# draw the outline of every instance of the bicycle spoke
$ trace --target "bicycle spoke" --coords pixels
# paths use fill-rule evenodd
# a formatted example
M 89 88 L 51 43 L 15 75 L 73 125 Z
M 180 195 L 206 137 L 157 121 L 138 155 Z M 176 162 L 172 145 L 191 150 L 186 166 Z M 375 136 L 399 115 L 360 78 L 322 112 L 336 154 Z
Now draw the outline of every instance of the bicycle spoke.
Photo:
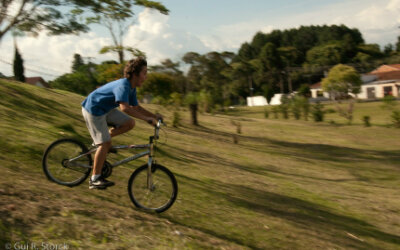
M 76 164 L 72 166 L 68 166 L 69 159 L 73 159 L 82 154 L 82 152 L 86 152 L 86 149 L 84 145 L 74 140 L 70 139 L 62 139 L 55 142 L 46 150 L 45 155 L 43 161 L 43 167 L 45 172 L 49 179 L 54 181 L 59 184 L 72 186 L 80 184 L 87 176 L 90 172 L 90 168 L 86 167 L 91 165 L 91 156 L 89 155 L 83 156 L 75 160 Z
M 166 173 L 169 170 L 160 169 L 156 169 L 152 174 L 153 184 L 152 182 L 152 187 L 148 188 L 147 185 L 147 167 L 142 167 L 132 175 L 130 182 L 130 191 L 131 198 L 135 205 L 139 207 L 144 208 L 148 210 L 159 211 L 164 210 L 171 205 L 175 197 L 177 191 L 174 185 L 174 181 L 176 186 L 176 181 L 172 179 L 171 174 Z

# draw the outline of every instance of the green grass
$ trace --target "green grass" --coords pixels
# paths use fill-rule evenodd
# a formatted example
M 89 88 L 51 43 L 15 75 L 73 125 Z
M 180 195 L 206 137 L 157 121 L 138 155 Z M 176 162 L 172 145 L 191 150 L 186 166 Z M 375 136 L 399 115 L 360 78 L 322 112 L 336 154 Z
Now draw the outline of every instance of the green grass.
M 89 190 L 86 182 L 77 187 L 69 188 L 49 182 L 45 177 L 41 168 L 41 158 L 44 150 L 53 140 L 65 137 L 76 137 L 90 144 L 90 139 L 81 114 L 80 103 L 85 97 L 63 91 L 39 88 L 19 83 L 0 80 L 0 176 L 0 245 L 10 242 L 67 243 L 71 249 L 274 249 L 400 249 L 400 139 L 400 130 L 386 126 L 390 123 L 390 112 L 380 108 L 380 103 L 356 103 L 353 125 L 345 125 L 346 121 L 336 114 L 329 114 L 324 123 L 300 120 L 264 119 L 264 108 L 240 108 L 225 114 L 199 115 L 200 127 L 189 126 L 189 111 L 179 110 L 182 120 L 180 128 L 167 127 L 161 135 L 161 143 L 167 137 L 166 144 L 160 146 L 157 161 L 172 170 L 178 180 L 179 194 L 176 203 L 166 212 L 160 215 L 143 212 L 135 209 L 128 196 L 126 188 L 128 179 L 133 170 L 145 162 L 141 160 L 115 169 L 111 178 L 117 185 L 104 191 Z M 145 122 L 138 122 L 135 130 L 114 139 L 114 144 L 145 143 L 152 130 Z M 167 121 L 172 121 L 174 108 L 145 104 L 148 109 L 164 114 Z M 234 144 L 232 135 L 237 132 L 232 120 L 241 123 L 241 134 L 237 136 L 239 144 Z M 362 115 L 370 115 L 372 127 L 364 127 L 361 120 Z M 113 156 L 108 161 L 115 161 L 130 154 L 121 150 L 119 156 Z M 334 119 L 335 125 L 329 124 Z

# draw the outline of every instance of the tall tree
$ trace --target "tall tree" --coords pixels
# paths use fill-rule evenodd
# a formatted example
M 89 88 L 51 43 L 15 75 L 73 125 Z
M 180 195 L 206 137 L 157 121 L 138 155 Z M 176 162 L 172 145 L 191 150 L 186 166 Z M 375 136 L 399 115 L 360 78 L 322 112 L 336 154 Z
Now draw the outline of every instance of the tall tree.
M 258 80 L 260 86 L 266 84 L 270 85 L 270 90 L 275 85 L 279 86 L 280 93 L 284 93 L 284 89 L 283 80 L 281 72 L 284 67 L 281 57 L 278 51 L 276 46 L 272 43 L 266 43 L 259 54 L 259 58 L 262 64 L 262 66 L 259 71 L 259 75 Z
M 84 64 L 84 62 L 80 54 L 74 54 L 74 59 L 72 65 L 72 72 L 75 72 L 79 70 L 79 68 L 83 66 Z
M 400 52 L 400 36 L 398 36 L 397 40 L 398 38 L 398 40 L 396 44 L 396 51 L 399 52 Z
M 173 77 L 176 84 L 177 89 L 174 91 L 184 95 L 187 91 L 186 90 L 186 80 L 184 76 L 182 71 L 179 69 L 180 63 L 178 62 L 174 62 L 170 59 L 166 59 L 162 61 L 160 65 L 150 66 L 148 71 L 153 72 L 164 73 L 169 75 Z
M 25 82 L 24 69 L 22 56 L 20 54 L 17 47 L 15 47 L 15 55 L 13 64 L 13 68 L 15 79 L 16 80 L 21 82 Z
M 77 17 L 84 13 L 77 8 L 88 7 L 94 8 L 104 0 L 81 1 L 77 0 L 68 1 L 66 0 L 4 0 L 0 2 L 0 40 L 10 31 L 13 29 L 18 30 L 23 33 L 28 33 L 36 35 L 43 30 L 48 30 L 50 34 L 54 35 L 63 34 L 75 34 L 87 31 L 88 27 L 82 22 L 78 22 L 79 18 Z
M 129 28 L 134 22 L 134 18 L 133 6 L 140 6 L 148 8 L 157 10 L 161 13 L 166 15 L 170 12 L 164 5 L 159 2 L 146 0 L 119 0 L 120 3 L 117 5 L 110 4 L 108 5 L 104 5 L 100 8 L 95 17 L 89 19 L 89 23 L 96 23 L 103 26 L 107 28 L 111 36 L 113 43 L 113 45 L 103 47 L 100 51 L 101 54 L 112 52 L 117 53 L 118 57 L 120 63 L 123 63 L 125 51 L 129 52 L 136 56 L 142 56 L 145 54 L 136 48 L 129 46 L 124 46 L 123 40 Z M 114 3 L 115 1 L 109 1 Z

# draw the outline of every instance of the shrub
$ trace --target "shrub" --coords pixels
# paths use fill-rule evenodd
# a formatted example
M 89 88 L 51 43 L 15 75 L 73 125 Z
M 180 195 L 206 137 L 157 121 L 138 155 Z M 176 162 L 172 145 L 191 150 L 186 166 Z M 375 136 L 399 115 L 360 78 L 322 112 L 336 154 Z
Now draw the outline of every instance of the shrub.
M 177 107 L 178 107 L 182 106 L 183 102 L 183 98 L 182 94 L 175 92 L 173 92 L 170 96 L 170 100 L 171 104 Z
M 173 114 L 173 119 L 172 123 L 173 127 L 178 127 L 180 126 L 180 122 L 181 120 L 179 112 L 175 111 Z
M 241 123 L 239 122 L 237 122 L 233 120 L 231 120 L 231 124 L 235 126 L 236 126 L 236 130 L 237 134 L 241 134 Z
M 394 110 L 396 111 L 392 111 L 392 115 L 391 116 L 393 125 L 397 128 L 400 128 L 400 111 Z
M 153 104 L 164 105 L 168 103 L 168 101 L 164 98 L 161 96 L 157 96 L 153 98 L 151 102 Z
M 266 109 L 264 109 L 264 116 L 265 118 L 269 118 L 269 111 Z
M 232 136 L 234 144 L 238 144 L 238 136 L 235 134 L 232 135 Z
M 297 97 L 298 99 L 299 104 L 301 108 L 301 110 L 303 114 L 304 119 L 307 121 L 308 119 L 308 117 L 310 109 L 310 105 L 308 99 L 305 97 Z
M 348 106 L 347 109 L 343 108 L 337 104 L 337 110 L 339 115 L 347 119 L 349 126 L 352 122 L 354 109 L 354 101 L 350 101 Z
M 296 120 L 299 120 L 301 116 L 302 104 L 303 100 L 302 97 L 298 96 L 295 96 L 291 101 L 290 103 L 291 111 Z
M 370 116 L 363 116 L 362 120 L 363 120 L 365 128 L 366 127 L 370 127 L 371 126 L 370 121 Z
M 280 112 L 281 112 L 284 119 L 288 119 L 289 118 L 288 109 L 289 111 L 290 99 L 285 95 L 284 94 L 281 98 L 281 104 L 279 106 Z
M 381 106 L 382 109 L 386 109 L 393 110 L 397 104 L 396 99 L 396 98 L 390 95 L 388 95 L 384 97 L 382 101 L 383 101 L 383 104 Z
M 310 88 L 308 84 L 302 84 L 298 90 L 298 94 L 302 96 L 307 98 L 311 96 L 311 92 Z
M 313 106 L 312 113 L 313 117 L 315 122 L 322 122 L 324 119 L 324 115 L 325 113 L 323 109 L 324 108 L 322 104 L 319 102 L 318 102 Z
M 273 106 L 272 109 L 273 115 L 274 113 L 274 118 L 277 119 L 278 119 L 279 107 L 280 106 Z

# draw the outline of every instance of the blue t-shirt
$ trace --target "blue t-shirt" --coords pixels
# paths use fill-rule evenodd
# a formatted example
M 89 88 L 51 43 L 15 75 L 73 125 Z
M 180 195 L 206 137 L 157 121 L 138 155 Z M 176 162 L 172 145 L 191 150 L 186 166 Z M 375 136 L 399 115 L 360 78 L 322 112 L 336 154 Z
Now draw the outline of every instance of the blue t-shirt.
M 136 88 L 132 88 L 130 82 L 125 78 L 123 78 L 106 84 L 90 93 L 86 99 L 82 102 L 82 106 L 90 113 L 95 116 L 99 116 L 103 115 L 107 113 L 111 110 L 119 106 L 119 102 L 126 102 L 133 106 L 138 106 L 138 103 L 136 93 Z

